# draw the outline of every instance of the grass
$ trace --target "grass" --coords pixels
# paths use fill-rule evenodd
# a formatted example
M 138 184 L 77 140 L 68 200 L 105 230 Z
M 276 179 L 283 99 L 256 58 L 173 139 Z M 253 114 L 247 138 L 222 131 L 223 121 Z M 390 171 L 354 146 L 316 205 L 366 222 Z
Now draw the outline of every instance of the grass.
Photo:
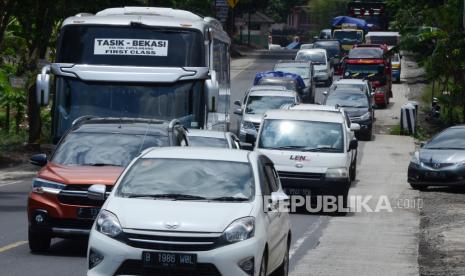
M 431 136 L 431 134 L 426 131 L 422 126 L 418 125 L 417 126 L 416 131 L 414 134 L 410 134 L 406 131 L 401 128 L 400 124 L 392 127 L 390 133 L 391 135 L 410 136 L 418 140 L 423 141 L 428 140 Z

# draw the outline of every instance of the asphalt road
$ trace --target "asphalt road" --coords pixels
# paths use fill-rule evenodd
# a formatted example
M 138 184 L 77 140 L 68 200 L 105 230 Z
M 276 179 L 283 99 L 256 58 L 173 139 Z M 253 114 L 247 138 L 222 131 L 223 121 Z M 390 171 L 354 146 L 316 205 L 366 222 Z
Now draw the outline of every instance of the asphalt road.
M 36 276 L 45 275 L 65 275 L 69 276 L 80 275 L 85 275 L 86 269 L 86 252 L 87 242 L 83 240 L 74 241 L 55 239 L 49 253 L 39 255 L 30 253 L 27 243 L 27 222 L 26 209 L 27 195 L 30 189 L 32 174 L 17 175 L 7 179 L 1 180 L 4 172 L 0 172 L 0 275 L 15 276 L 32 275 Z M 293 243 L 291 247 L 291 272 L 303 256 L 318 245 L 318 241 L 331 218 L 326 216 L 295 214 L 291 216 L 293 236 Z M 231 102 L 242 99 L 244 92 L 251 86 L 253 78 L 257 71 L 271 70 L 276 60 L 268 59 L 243 59 L 234 61 L 232 68 L 232 85 Z M 317 93 L 318 100 L 326 88 L 319 87 Z M 234 114 L 232 128 L 234 128 L 237 118 Z M 31 169 L 23 168 L 26 172 Z

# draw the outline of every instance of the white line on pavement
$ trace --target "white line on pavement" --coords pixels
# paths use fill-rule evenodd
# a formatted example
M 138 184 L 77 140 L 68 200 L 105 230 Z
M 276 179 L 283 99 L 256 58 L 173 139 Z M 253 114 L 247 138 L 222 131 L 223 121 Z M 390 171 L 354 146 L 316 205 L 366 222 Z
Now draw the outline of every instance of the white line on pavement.
M 0 247 L 0 253 L 2 253 L 9 250 L 23 245 L 29 242 L 25 241 L 18 241 L 2 247 Z
M 289 258 L 293 258 L 292 257 L 298 250 L 307 239 L 318 229 L 321 224 L 322 220 L 321 217 L 318 217 L 318 220 L 303 234 L 301 238 L 296 241 L 290 250 L 289 254 Z
M 22 182 L 20 179 L 19 181 L 15 181 L 9 182 L 2 184 L 0 184 L 0 187 L 2 187 L 16 184 Z

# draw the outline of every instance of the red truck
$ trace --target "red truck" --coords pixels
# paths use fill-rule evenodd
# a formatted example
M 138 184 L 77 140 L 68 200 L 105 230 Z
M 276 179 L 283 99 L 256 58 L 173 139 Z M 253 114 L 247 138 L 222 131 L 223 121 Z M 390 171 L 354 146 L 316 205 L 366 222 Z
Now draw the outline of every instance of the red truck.
M 342 78 L 367 79 L 370 83 L 374 92 L 374 101 L 377 106 L 382 107 L 386 107 L 389 103 L 390 98 L 392 98 L 392 73 L 390 57 L 387 45 L 356 45 L 349 53 L 346 59 L 344 59 L 342 67 Z

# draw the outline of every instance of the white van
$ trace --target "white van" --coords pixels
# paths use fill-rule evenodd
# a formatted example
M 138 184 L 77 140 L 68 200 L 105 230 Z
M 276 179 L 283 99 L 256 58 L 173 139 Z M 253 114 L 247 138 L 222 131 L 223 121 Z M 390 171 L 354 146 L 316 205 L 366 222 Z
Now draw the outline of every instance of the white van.
M 298 105 L 287 110 L 270 110 L 264 116 L 254 149 L 264 154 L 273 161 L 280 177 L 284 189 L 288 195 L 311 196 L 312 200 L 316 196 L 330 195 L 335 196 L 343 196 L 345 202 L 352 181 L 356 175 L 357 152 L 358 142 L 354 137 L 353 131 L 360 130 L 360 125 L 353 123 L 351 124 L 343 109 L 328 106 L 306 105 Z

